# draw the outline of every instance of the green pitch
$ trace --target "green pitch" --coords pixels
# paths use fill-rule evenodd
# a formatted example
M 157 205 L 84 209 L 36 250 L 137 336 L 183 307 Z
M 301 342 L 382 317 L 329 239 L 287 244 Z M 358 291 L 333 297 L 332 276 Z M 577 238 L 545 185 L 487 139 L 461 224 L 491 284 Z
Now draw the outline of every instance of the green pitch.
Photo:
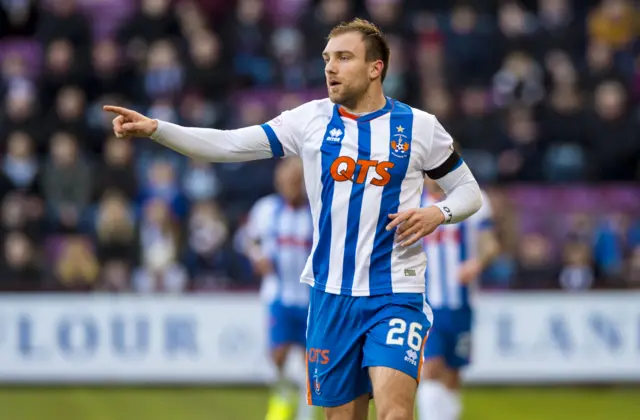
M 181 389 L 101 388 L 14 388 L 0 388 L 0 419 L 13 420 L 263 420 L 268 393 L 263 389 L 239 389 L 205 388 Z M 523 388 L 473 388 L 464 392 L 465 420 L 636 420 L 640 418 L 640 388 L 616 389 Z

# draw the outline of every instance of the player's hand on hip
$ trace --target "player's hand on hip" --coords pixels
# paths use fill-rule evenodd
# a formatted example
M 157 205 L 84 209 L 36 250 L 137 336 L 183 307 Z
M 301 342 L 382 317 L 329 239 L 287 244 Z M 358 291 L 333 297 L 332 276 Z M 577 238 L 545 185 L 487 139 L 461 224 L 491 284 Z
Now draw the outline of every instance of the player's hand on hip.
M 388 215 L 392 220 L 387 226 L 387 230 L 391 230 L 397 227 L 397 235 L 396 240 L 402 246 L 408 246 L 412 245 L 424 237 L 430 234 L 440 225 L 445 221 L 444 216 L 439 208 L 434 206 L 424 208 L 412 209 L 399 213 Z
M 157 130 L 158 124 L 157 120 L 152 119 L 132 110 L 120 107 L 107 105 L 103 107 L 104 111 L 111 112 L 117 115 L 116 116 L 113 121 L 113 128 L 115 135 L 119 138 L 141 137 L 142 138 L 149 137 Z

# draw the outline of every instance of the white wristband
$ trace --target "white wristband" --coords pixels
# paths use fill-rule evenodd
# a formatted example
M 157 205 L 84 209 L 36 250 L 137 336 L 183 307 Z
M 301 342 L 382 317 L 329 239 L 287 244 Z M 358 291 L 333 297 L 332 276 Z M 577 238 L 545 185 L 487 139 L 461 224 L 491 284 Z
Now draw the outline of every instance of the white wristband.
M 448 206 L 444 205 L 441 203 L 437 203 L 433 205 L 441 210 L 440 211 L 443 213 L 445 219 L 443 223 L 443 224 L 447 224 L 450 223 L 453 218 L 453 214 L 451 210 Z

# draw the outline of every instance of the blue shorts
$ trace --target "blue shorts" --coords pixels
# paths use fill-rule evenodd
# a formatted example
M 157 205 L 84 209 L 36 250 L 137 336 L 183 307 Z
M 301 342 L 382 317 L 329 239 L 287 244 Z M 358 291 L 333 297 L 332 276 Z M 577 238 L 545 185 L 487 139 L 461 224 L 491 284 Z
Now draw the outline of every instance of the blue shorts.
M 308 309 L 300 306 L 285 306 L 278 302 L 273 302 L 269 308 L 269 337 L 271 349 L 287 344 L 292 344 L 304 347 L 307 321 Z
M 430 331 L 429 336 L 424 352 L 424 356 L 425 360 L 438 357 L 443 358 L 447 366 L 454 369 L 459 369 L 469 364 L 470 360 L 472 312 L 470 309 L 451 310 L 443 309 L 437 310 L 433 309 L 434 324 Z
M 307 333 L 307 397 L 309 404 L 326 407 L 333 407 L 345 404 L 364 394 L 371 393 L 372 389 L 367 367 L 380 366 L 396 369 L 418 380 L 422 359 L 422 353 L 425 337 L 431 325 L 424 310 L 426 304 L 424 294 L 414 293 L 358 297 L 330 294 L 312 288 Z

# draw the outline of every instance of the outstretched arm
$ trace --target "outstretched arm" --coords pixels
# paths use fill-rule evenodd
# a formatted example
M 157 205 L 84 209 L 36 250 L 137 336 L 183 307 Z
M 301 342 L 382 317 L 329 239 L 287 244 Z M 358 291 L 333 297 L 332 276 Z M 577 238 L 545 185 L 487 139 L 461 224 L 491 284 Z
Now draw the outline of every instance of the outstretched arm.
M 103 110 L 117 114 L 113 122 L 114 133 L 120 138 L 141 137 L 148 137 L 163 145 L 189 157 L 214 162 L 237 162 L 282 157 L 284 153 L 282 147 L 277 140 L 267 134 L 268 129 L 263 126 L 254 126 L 233 130 L 222 130 L 203 128 L 189 128 L 167 122 L 152 119 L 134 111 L 124 108 L 112 106 L 105 106 Z

